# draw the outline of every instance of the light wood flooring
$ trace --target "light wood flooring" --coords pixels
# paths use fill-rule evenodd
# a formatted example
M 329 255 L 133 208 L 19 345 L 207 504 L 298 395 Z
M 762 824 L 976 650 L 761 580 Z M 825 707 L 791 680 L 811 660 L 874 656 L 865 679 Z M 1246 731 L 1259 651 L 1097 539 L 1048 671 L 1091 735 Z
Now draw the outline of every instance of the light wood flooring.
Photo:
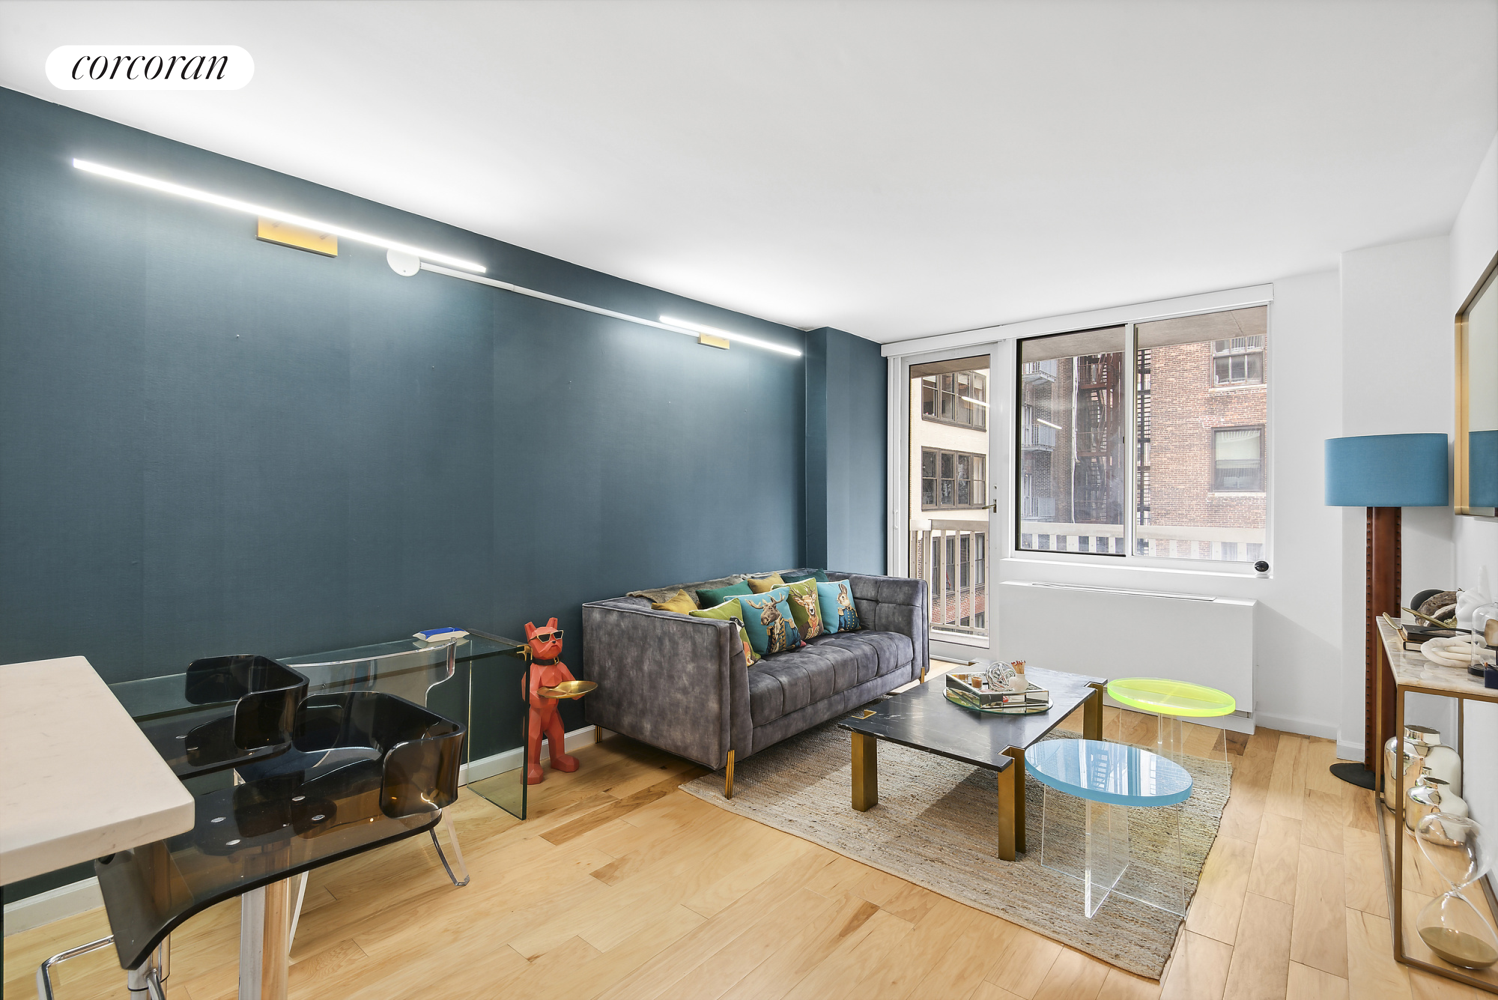
M 450 886 L 427 839 L 413 839 L 314 871 L 292 956 L 290 995 L 294 998 L 385 1000 L 398 997 L 603 998 L 925 998 L 961 1000 L 1102 1000 L 1106 998 L 1430 1000 L 1487 995 L 1394 963 L 1372 795 L 1329 776 L 1332 742 L 1261 729 L 1252 739 L 1230 741 L 1236 766 L 1231 799 L 1163 982 L 1133 977 L 1052 940 L 677 791 L 702 769 L 616 735 L 580 751 L 581 771 L 553 775 L 531 791 L 531 818 L 522 824 L 465 790 L 454 812 L 473 882 L 461 890 Z M 201 913 L 176 933 L 168 996 L 174 1000 L 230 1000 L 236 990 L 238 903 Z M 34 997 L 34 971 L 43 957 L 108 933 L 102 909 L 4 939 L 5 1000 Z M 61 966 L 59 1000 L 123 996 L 123 976 L 110 949 Z M 1151 744 L 1154 719 L 1108 709 L 1105 737 Z

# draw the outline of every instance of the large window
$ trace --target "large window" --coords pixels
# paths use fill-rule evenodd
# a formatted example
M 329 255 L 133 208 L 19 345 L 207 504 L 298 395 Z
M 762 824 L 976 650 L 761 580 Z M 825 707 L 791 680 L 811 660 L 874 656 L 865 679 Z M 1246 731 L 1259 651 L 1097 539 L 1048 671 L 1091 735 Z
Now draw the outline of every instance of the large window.
M 1019 548 L 1029 550 L 1082 551 L 1123 554 L 1127 488 L 1127 405 L 1125 389 L 1125 327 L 1111 328 L 1025 340 L 1020 343 L 1018 403 L 1020 468 Z
M 921 510 L 968 508 L 980 508 L 986 506 L 986 457 L 981 455 L 924 448 L 921 453 Z
M 1017 539 L 1019 549 L 1249 562 L 1263 557 L 1266 541 L 1268 444 L 1267 425 L 1267 308 L 1243 309 L 1021 341 L 1016 406 L 1020 458 Z
M 985 430 L 987 426 L 988 399 L 986 374 L 973 371 L 959 371 L 925 376 L 921 382 L 922 405 L 922 419 Z

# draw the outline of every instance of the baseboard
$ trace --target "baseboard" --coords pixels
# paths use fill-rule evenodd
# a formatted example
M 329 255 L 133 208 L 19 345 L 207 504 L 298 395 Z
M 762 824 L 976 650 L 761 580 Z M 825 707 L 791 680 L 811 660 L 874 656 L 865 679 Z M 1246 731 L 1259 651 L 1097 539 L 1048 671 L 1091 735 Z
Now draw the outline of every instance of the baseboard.
M 519 747 L 470 762 L 461 766 L 459 778 L 460 785 L 520 768 L 524 765 L 525 747 Z M 565 751 L 570 752 L 599 741 L 613 733 L 590 725 L 565 734 Z M 544 760 L 549 754 L 549 741 L 543 739 L 541 756 Z
M 4 905 L 4 935 L 8 936 L 101 906 L 103 902 L 97 879 L 89 878 Z M 521 767 L 524 763 L 524 748 L 520 747 L 461 765 L 459 785 Z M 566 750 L 571 752 L 599 741 L 613 733 L 590 725 L 566 734 Z M 543 740 L 542 758 L 549 755 L 549 741 Z
M 103 902 L 97 878 L 90 878 L 5 904 L 3 910 L 4 936 L 32 929 L 54 921 L 102 906 Z
M 1363 761 L 1365 754 L 1365 744 L 1361 742 L 1353 742 L 1337 740 L 1337 756 L 1340 761 Z
M 1258 726 L 1294 734 L 1333 740 L 1338 740 L 1339 732 L 1336 726 L 1304 719 L 1272 715 L 1260 711 L 1255 714 L 1255 722 Z

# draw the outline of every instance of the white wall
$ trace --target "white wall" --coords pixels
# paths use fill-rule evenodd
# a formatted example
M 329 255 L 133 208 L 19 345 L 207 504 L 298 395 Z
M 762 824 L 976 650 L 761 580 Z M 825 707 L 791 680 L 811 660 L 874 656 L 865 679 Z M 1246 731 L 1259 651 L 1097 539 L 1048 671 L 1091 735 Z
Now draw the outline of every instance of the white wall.
M 1494 138 L 1450 235 L 1450 287 L 1447 311 L 1454 315 L 1498 250 L 1498 136 Z M 1498 824 L 1498 706 L 1467 703 L 1465 721 L 1465 757 L 1464 792 L 1474 817 L 1487 824 Z M 1477 584 L 1479 569 L 1486 566 L 1491 584 L 1498 588 L 1498 519 L 1456 516 L 1453 534 L 1456 584 L 1469 588 Z
M 1275 281 L 1269 333 L 1270 373 L 1270 515 L 1272 527 L 1271 577 L 1086 565 L 1066 560 L 1004 559 L 999 566 L 1000 579 L 1053 581 L 1258 600 L 1255 633 L 1257 657 L 1255 719 L 1258 725 L 1329 738 L 1337 737 L 1341 696 L 1339 618 L 1342 550 L 1340 509 L 1324 507 L 1323 440 L 1341 433 L 1341 328 L 1338 274 L 1332 271 Z
M 1449 300 L 1450 277 L 1448 236 L 1344 252 L 1341 263 L 1343 384 L 1342 436 L 1425 432 L 1453 434 L 1454 335 Z M 1364 725 L 1365 508 L 1345 508 L 1342 512 L 1344 558 L 1342 565 L 1342 691 L 1340 751 L 1344 757 L 1362 757 Z M 1403 511 L 1401 603 L 1408 604 L 1414 593 L 1424 589 L 1455 586 L 1452 510 L 1448 508 L 1407 508 Z M 1448 700 L 1412 695 L 1406 703 L 1407 718 L 1453 735 L 1455 718 Z

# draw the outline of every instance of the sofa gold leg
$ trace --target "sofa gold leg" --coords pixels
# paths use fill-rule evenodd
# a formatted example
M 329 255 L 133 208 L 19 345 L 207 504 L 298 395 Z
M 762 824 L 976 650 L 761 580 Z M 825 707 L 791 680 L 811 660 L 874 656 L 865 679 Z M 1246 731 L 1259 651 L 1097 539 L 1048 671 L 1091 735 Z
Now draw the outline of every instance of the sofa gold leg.
M 729 750 L 727 758 L 724 792 L 724 798 L 730 799 L 733 797 L 734 785 L 734 776 L 735 754 L 733 750 Z

